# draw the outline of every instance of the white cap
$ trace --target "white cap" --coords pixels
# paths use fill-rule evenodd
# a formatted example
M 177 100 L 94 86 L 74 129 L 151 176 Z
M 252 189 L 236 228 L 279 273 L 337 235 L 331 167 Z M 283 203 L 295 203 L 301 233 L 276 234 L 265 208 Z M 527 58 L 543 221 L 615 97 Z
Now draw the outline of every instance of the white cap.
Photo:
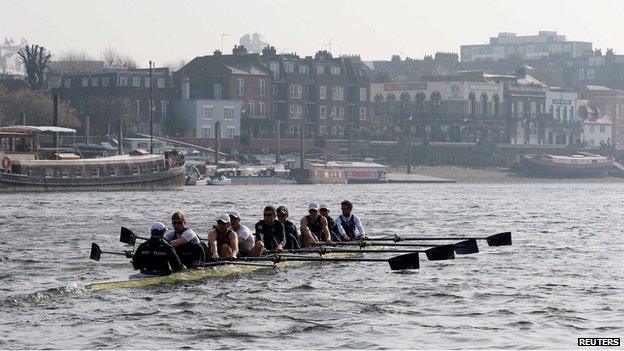
M 228 214 L 224 213 L 222 213 L 217 217 L 216 221 L 220 221 L 224 223 L 230 223 L 230 218 Z
M 155 230 L 162 231 L 166 228 L 164 224 L 160 222 L 156 222 L 152 224 L 151 230 Z
M 309 210 L 319 210 L 319 207 L 317 203 L 313 202 L 310 202 L 308 206 Z
M 239 219 L 241 218 L 239 212 L 237 211 L 230 211 L 229 214 L 229 216 Z
M 325 204 L 321 204 L 319 207 L 319 209 L 327 209 L 329 212 L 329 207 Z

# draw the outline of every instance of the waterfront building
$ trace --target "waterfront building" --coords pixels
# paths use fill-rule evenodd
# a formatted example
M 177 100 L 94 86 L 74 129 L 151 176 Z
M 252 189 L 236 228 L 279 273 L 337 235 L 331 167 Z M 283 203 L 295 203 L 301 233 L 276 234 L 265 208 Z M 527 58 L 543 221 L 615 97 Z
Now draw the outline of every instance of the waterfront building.
M 545 134 L 545 144 L 557 144 L 568 145 L 580 142 L 580 138 L 582 121 L 578 113 L 579 107 L 578 96 L 577 92 L 555 87 L 550 87 L 545 90 L 546 117 Z
M 583 122 L 583 131 L 582 138 L 585 145 L 592 147 L 597 146 L 601 146 L 610 145 L 612 141 L 611 137 L 613 132 L 613 123 L 611 118 L 604 116 L 597 119 L 593 119 L 587 120 Z
M 624 145 L 624 91 L 609 88 L 604 86 L 591 85 L 587 85 L 581 88 L 581 96 L 588 101 L 587 105 L 594 114 L 593 118 L 608 116 L 613 123 L 611 141 L 615 145 Z
M 461 62 L 484 61 L 494 61 L 511 58 L 528 59 L 526 60 L 545 58 L 552 54 L 562 54 L 571 57 L 581 57 L 587 52 L 592 50 L 592 42 L 571 41 L 567 41 L 565 35 L 558 35 L 556 31 L 539 31 L 537 36 L 518 36 L 514 33 L 500 33 L 495 37 L 490 37 L 489 44 L 465 45 L 461 45 L 460 54 Z
M 29 44 L 24 38 L 19 45 L 13 39 L 5 38 L 3 43 L 0 44 L 0 74 L 3 75 L 19 76 L 21 77 L 26 75 L 26 69 L 21 59 L 18 54 L 19 51 Z

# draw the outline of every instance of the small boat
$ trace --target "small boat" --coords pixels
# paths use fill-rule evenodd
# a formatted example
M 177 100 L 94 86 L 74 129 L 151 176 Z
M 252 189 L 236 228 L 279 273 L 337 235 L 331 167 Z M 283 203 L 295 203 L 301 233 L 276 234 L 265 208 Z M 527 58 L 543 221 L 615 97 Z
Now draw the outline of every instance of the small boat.
M 603 156 L 590 154 L 584 155 L 568 155 L 564 156 L 560 155 L 540 154 L 542 155 L 523 155 L 518 158 L 515 164 L 512 165 L 511 170 L 518 173 L 522 173 L 530 176 L 562 178 L 593 177 L 604 177 L 613 164 L 613 159 Z
M 206 185 L 228 185 L 232 184 L 232 180 L 228 178 L 223 174 L 219 174 L 208 178 L 206 182 Z

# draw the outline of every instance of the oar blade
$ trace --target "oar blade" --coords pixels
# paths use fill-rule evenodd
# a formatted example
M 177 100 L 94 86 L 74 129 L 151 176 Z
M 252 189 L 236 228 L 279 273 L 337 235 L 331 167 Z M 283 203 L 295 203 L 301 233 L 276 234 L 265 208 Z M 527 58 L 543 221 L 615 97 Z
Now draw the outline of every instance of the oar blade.
M 121 227 L 120 238 L 120 242 L 133 246 L 135 245 L 137 236 L 130 230 L 124 227 Z
M 410 253 L 393 257 L 388 260 L 391 270 L 419 269 L 419 253 Z
M 100 260 L 102 251 L 101 251 L 100 247 L 96 243 L 92 243 L 90 255 L 90 259 L 97 261 L 99 261 Z
M 454 259 L 455 257 L 454 244 L 448 244 L 446 245 L 442 245 L 436 246 L 426 250 L 425 252 L 427 256 L 428 260 L 432 261 L 443 260 Z
M 512 241 L 511 232 L 502 232 L 504 233 L 500 233 L 487 237 L 486 240 L 489 246 L 503 246 L 512 245 Z
M 461 255 L 472 254 L 477 253 L 480 251 L 479 250 L 476 239 L 472 238 L 472 239 L 465 240 L 454 244 L 454 250 L 456 254 Z

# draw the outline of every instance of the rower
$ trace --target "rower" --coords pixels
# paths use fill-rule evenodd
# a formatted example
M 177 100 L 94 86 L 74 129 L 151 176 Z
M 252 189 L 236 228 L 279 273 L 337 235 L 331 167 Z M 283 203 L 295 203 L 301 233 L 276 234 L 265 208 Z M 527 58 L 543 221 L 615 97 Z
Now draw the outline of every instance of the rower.
M 256 223 L 255 227 L 256 241 L 256 246 L 253 250 L 260 250 L 260 252 L 265 252 L 265 250 L 271 250 L 279 253 L 283 251 L 286 243 L 285 231 L 283 223 L 276 220 L 276 210 L 274 206 L 268 204 L 263 211 L 263 219 Z
M 345 237 L 341 237 L 337 228 L 336 224 L 334 220 L 329 214 L 330 211 L 328 206 L 322 203 L 319 207 L 319 211 L 321 215 L 321 216 L 325 217 L 328 223 L 328 227 L 332 240 L 336 241 L 340 241 L 347 240 L 349 239 Z
M 300 222 L 301 233 L 302 237 L 303 247 L 307 247 L 316 246 L 319 242 L 324 241 L 328 244 L 332 244 L 332 243 L 328 227 L 327 219 L 319 214 L 319 207 L 317 203 L 313 202 L 309 204 L 309 214 L 303 217 Z
M 132 263 L 135 270 L 139 270 L 143 273 L 164 274 L 179 271 L 185 269 L 181 262 L 173 247 L 163 236 L 167 230 L 164 224 L 156 221 L 151 228 L 151 237 L 147 240 L 139 245 L 133 257 Z
M 337 228 L 341 237 L 349 238 L 347 240 L 360 240 L 365 238 L 365 232 L 360 220 L 357 216 L 352 214 L 353 206 L 351 202 L 347 200 L 341 201 L 341 208 L 342 214 L 338 216 L 335 220 Z
M 238 235 L 230 227 L 230 215 L 223 213 L 218 216 L 216 221 L 218 225 L 209 232 L 208 237 L 211 257 L 214 262 L 222 259 L 227 260 L 236 260 L 239 251 L 238 244 Z
M 253 234 L 247 226 L 241 224 L 241 220 L 240 215 L 238 211 L 229 211 L 230 224 L 231 228 L 238 236 L 238 240 L 239 256 L 246 257 L 250 256 L 255 257 L 259 256 L 262 252 L 261 248 L 254 251 L 255 245 L 255 238 Z
M 285 206 L 281 205 L 276 210 L 278 220 L 284 225 L 285 229 L 286 241 L 286 245 L 283 247 L 287 250 L 296 250 L 301 248 L 299 236 L 298 231 L 296 226 L 293 222 L 288 220 L 289 214 L 288 210 Z
M 171 218 L 173 227 L 173 230 L 165 234 L 164 238 L 170 242 L 175 249 L 183 264 L 187 267 L 197 267 L 203 264 L 205 258 L 205 254 L 204 250 L 200 244 L 199 238 L 195 232 L 186 226 L 186 220 L 184 215 L 180 212 L 174 212 Z

